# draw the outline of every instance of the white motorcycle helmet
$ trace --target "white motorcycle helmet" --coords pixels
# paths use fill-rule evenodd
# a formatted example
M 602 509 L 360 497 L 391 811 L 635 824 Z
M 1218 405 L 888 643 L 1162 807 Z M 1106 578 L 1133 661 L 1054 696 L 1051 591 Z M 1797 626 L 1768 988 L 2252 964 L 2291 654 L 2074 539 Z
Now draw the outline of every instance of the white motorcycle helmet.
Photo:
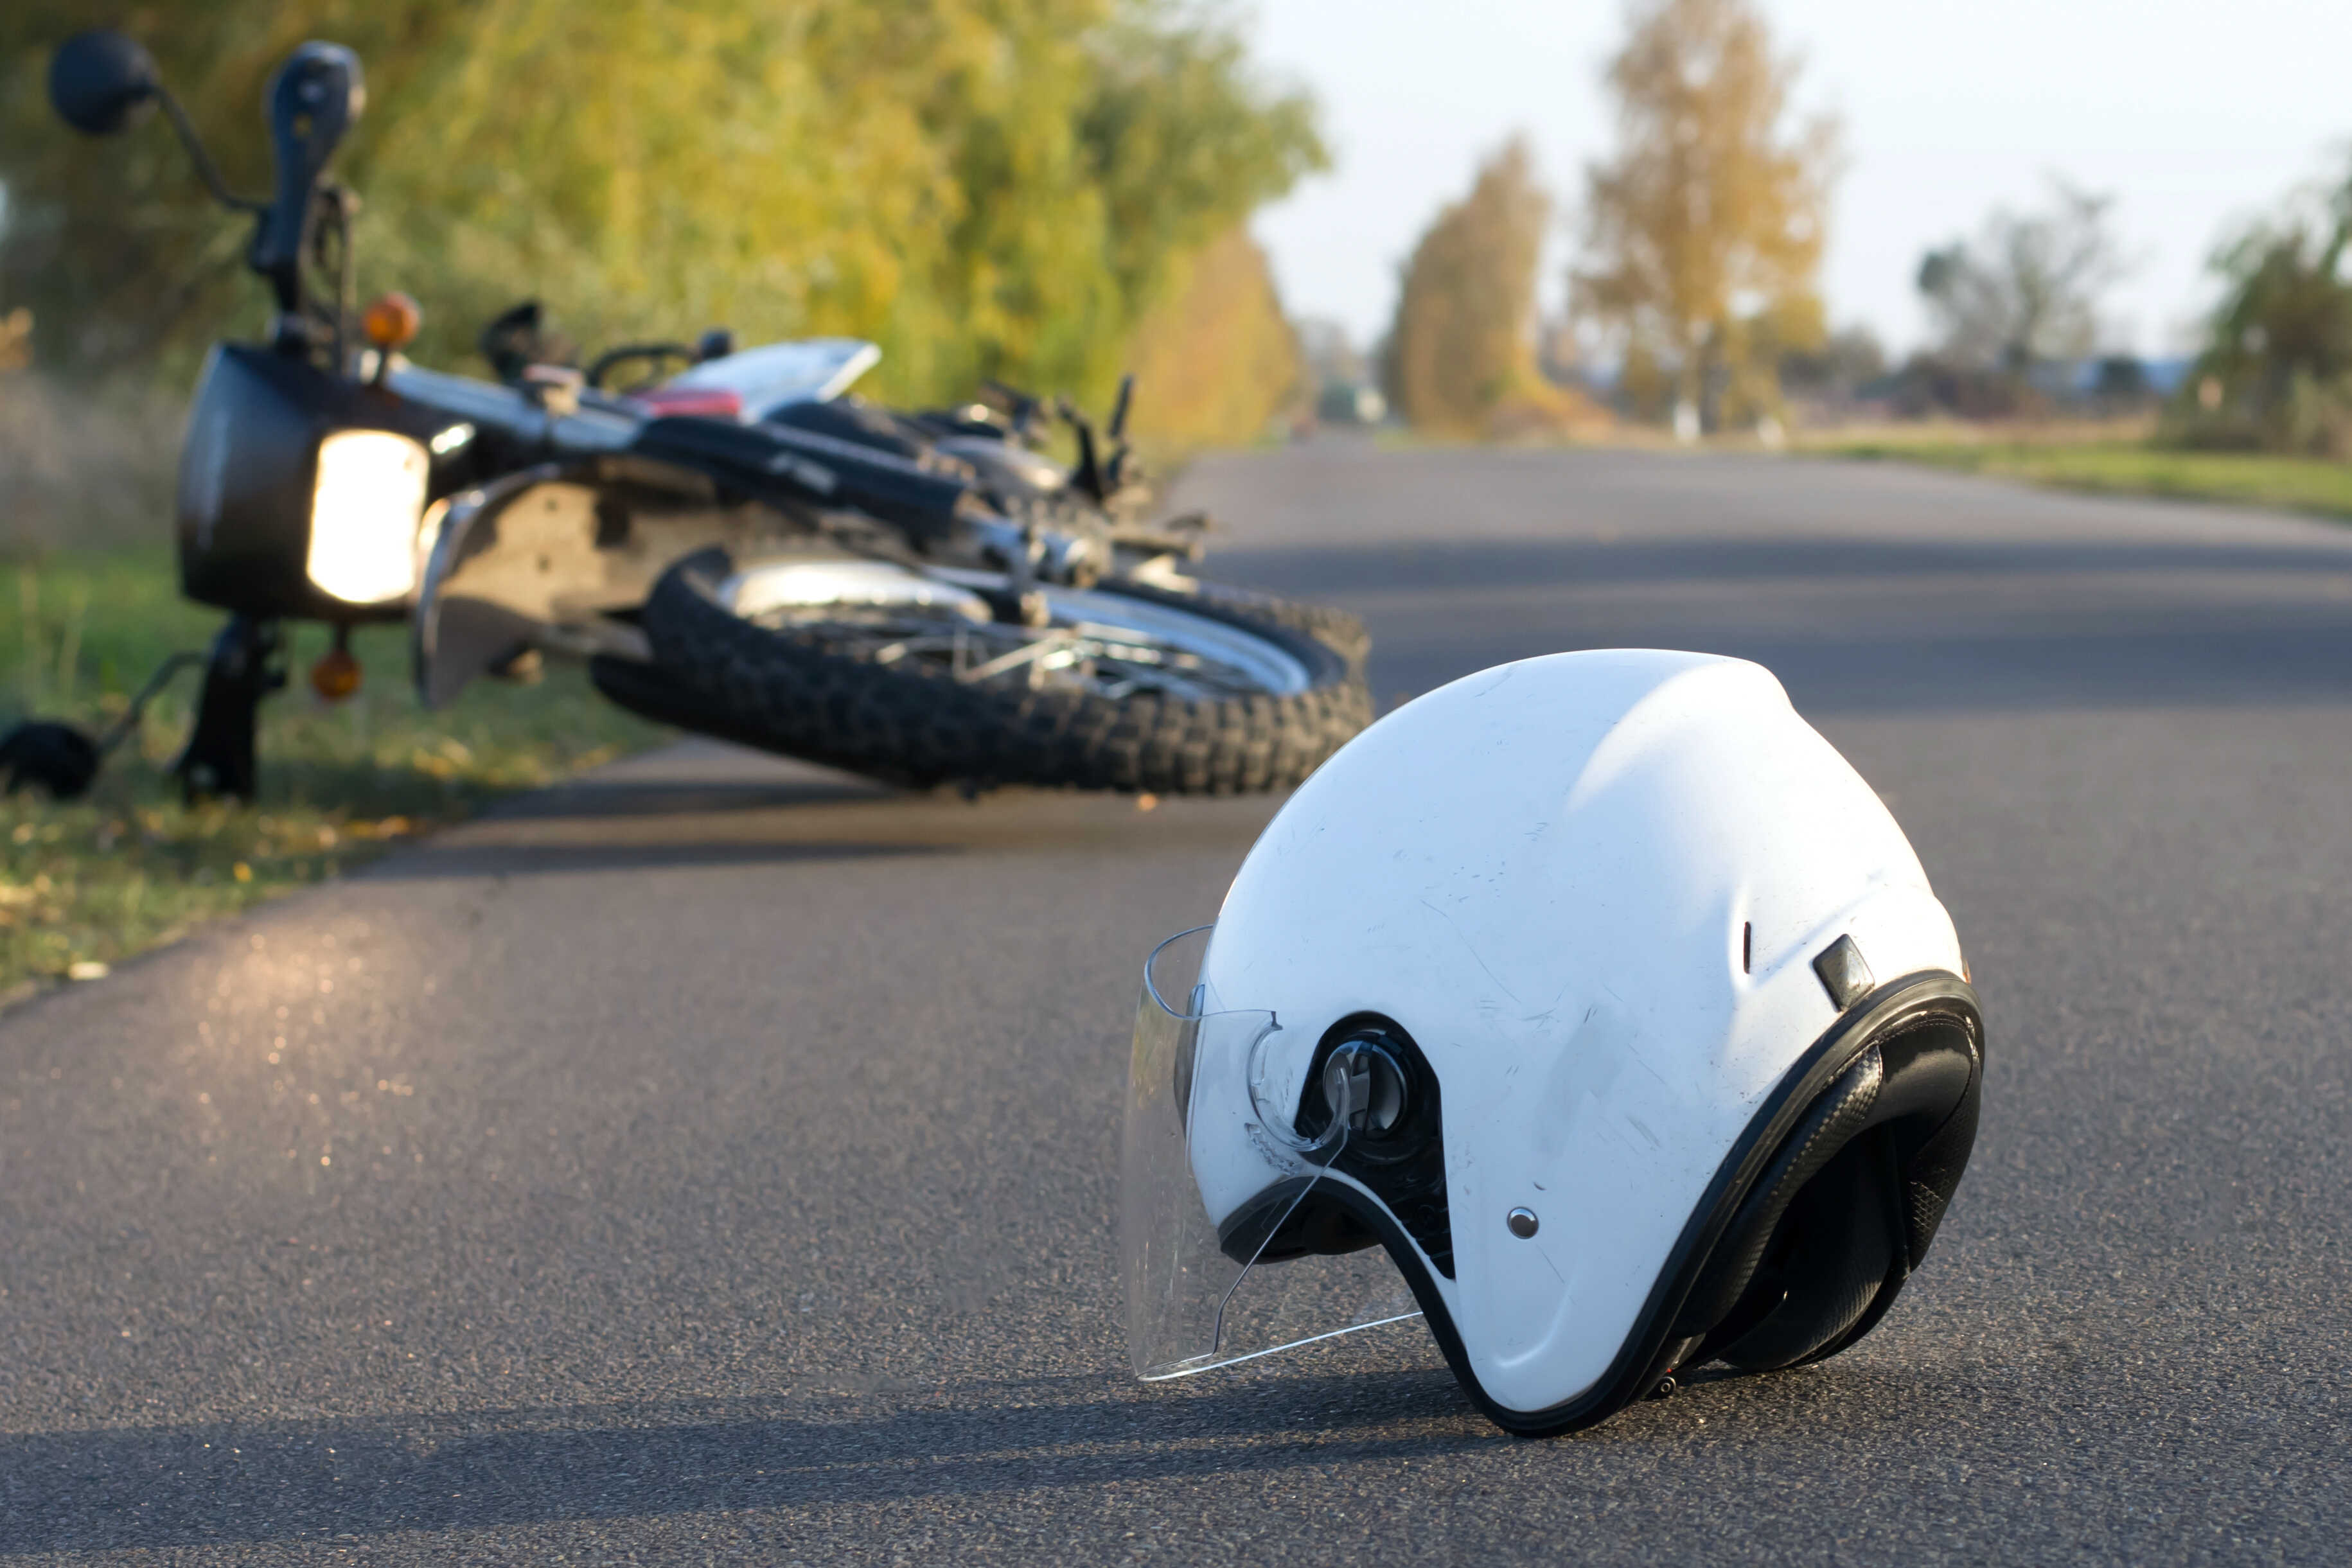
M 1591 1425 L 1704 1362 L 1763 1371 L 1829 1357 L 1868 1333 L 1924 1257 L 1972 1148 L 1981 1079 L 1982 1022 L 1954 930 L 1903 833 L 1872 790 L 1754 663 L 1679 652 L 1567 653 L 1489 669 L 1406 705 L 1350 742 L 1307 780 L 1258 838 L 1212 926 L 1164 943 L 1149 964 L 1134 1042 L 1124 1152 L 1122 1233 L 1131 1358 L 1145 1379 L 1174 1376 L 1422 1313 L 1462 1385 L 1499 1426 L 1533 1435 Z

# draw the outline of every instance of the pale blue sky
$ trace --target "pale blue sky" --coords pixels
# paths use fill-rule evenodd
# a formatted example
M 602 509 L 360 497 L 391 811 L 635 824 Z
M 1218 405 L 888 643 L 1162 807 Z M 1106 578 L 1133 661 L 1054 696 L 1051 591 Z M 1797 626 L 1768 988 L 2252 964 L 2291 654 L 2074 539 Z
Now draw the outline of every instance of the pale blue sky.
M 2036 201 L 2045 170 L 2117 196 L 2116 225 L 2138 265 L 2108 302 L 2116 345 L 2166 352 L 2211 296 L 2202 265 L 2224 228 L 2322 171 L 2352 138 L 2352 0 L 1763 0 L 1781 47 L 1805 57 L 1802 99 L 1843 117 L 1849 162 L 1837 192 L 1824 285 L 1833 321 L 1864 321 L 1898 350 L 1925 333 L 1909 282 L 1924 247 L 1973 229 L 1990 206 Z M 1623 31 L 1620 0 L 1256 0 L 1254 39 L 1270 71 L 1307 83 L 1320 98 L 1339 163 L 1256 221 L 1293 311 L 1338 318 L 1366 340 L 1382 329 L 1392 305 L 1396 268 L 1437 206 L 1465 189 L 1476 159 L 1517 129 L 1528 131 L 1557 194 L 1573 198 L 1584 162 L 1608 152 L 1612 130 L 1598 73 Z M 1570 253 L 1563 235 L 1546 270 L 1549 298 Z

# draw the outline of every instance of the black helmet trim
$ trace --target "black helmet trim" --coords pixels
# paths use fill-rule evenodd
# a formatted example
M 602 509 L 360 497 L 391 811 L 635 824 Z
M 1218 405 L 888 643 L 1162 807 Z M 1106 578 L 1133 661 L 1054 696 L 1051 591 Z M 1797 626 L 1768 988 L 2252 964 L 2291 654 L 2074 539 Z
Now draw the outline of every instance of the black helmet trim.
M 1936 1020 L 1958 1024 L 1967 1035 L 1971 1066 L 1958 1106 L 1926 1133 L 1906 1165 L 1906 1245 L 1860 1316 L 1831 1340 L 1785 1364 L 1804 1364 L 1835 1354 L 1873 1328 L 1927 1247 L 1973 1141 L 1982 1072 L 1983 1028 L 1976 992 L 1965 980 L 1946 971 L 1923 971 L 1888 981 L 1846 1009 L 1776 1086 L 1725 1160 L 1672 1250 L 1637 1320 L 1606 1374 L 1583 1395 L 1558 1406 L 1530 1413 L 1501 1406 L 1486 1395 L 1471 1364 L 1448 1308 L 1412 1239 L 1380 1202 L 1350 1184 L 1334 1184 L 1319 1201 L 1338 1207 L 1379 1239 L 1405 1278 L 1452 1371 L 1483 1413 L 1505 1430 L 1528 1437 L 1550 1436 L 1595 1425 L 1648 1393 L 1705 1341 L 1672 1332 L 1707 1266 L 1791 1137 L 1830 1092 L 1879 1048 Z M 1925 1107 L 1894 1103 L 1878 1106 L 1866 1121 L 1873 1125 Z

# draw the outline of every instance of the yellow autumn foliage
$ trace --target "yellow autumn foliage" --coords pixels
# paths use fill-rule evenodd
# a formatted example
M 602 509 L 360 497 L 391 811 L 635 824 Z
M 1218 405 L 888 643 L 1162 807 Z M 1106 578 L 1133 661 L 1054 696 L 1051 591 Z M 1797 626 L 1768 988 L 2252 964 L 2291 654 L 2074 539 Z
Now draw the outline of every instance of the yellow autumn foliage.
M 1481 168 L 1469 195 L 1444 209 L 1424 233 L 1408 263 L 1381 369 L 1390 405 L 1419 431 L 1458 438 L 1519 439 L 1565 431 L 1605 419 L 1586 399 L 1546 382 L 1538 369 L 1535 348 L 1537 269 L 1551 203 L 1535 179 L 1532 157 L 1524 140 L 1514 140 Z
M 1139 386 L 1132 425 L 1139 438 L 1171 444 L 1239 444 L 1257 439 L 1305 400 L 1304 369 L 1295 331 L 1285 315 L 1265 255 L 1244 228 L 1237 226 L 1187 261 L 1162 302 L 1146 316 L 1136 336 L 1129 361 Z
M 362 294 L 397 286 L 425 307 L 418 359 L 463 370 L 480 325 L 519 298 L 540 297 L 571 337 L 588 346 L 730 326 L 744 342 L 827 332 L 872 337 L 887 355 L 872 390 L 913 402 L 964 396 L 988 374 L 1099 401 L 1116 381 L 1146 313 L 1186 286 L 1195 256 L 1323 157 L 1307 99 L 1264 87 L 1222 14 L 1173 0 L 230 0 L 132 4 L 109 19 L 148 44 L 238 188 L 264 189 L 269 168 L 258 103 L 270 70 L 302 38 L 325 37 L 357 49 L 367 70 L 368 107 L 336 165 L 364 202 L 357 230 Z M 238 268 L 248 225 L 209 205 L 159 120 L 104 143 L 79 140 L 47 117 L 42 78 L 54 43 L 89 20 L 86 0 L 21 0 L 0 10 L 0 301 L 34 309 L 37 361 L 55 374 L 186 373 L 205 340 L 259 326 L 262 293 Z

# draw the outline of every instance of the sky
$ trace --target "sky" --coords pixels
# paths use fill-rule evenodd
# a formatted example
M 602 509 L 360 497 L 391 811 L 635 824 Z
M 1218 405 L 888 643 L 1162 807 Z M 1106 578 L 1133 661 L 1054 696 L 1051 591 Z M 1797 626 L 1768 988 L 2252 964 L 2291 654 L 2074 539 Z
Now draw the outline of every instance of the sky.
M 1991 208 L 2038 205 L 2053 174 L 2116 198 L 2114 223 L 2132 271 L 2106 298 L 2105 347 L 2158 355 L 2182 350 L 2214 293 L 2205 263 L 2225 234 L 2344 160 L 2352 145 L 2352 0 L 1760 0 L 1779 47 L 1802 58 L 1799 106 L 1834 113 L 1843 123 L 1846 166 L 1835 192 L 1822 287 L 1833 325 L 1867 324 L 1895 351 L 1922 343 L 1928 330 L 1911 283 L 1925 249 L 1975 232 Z M 1255 224 L 1292 314 L 1338 319 L 1364 345 L 1386 329 L 1401 265 L 1439 206 L 1466 191 L 1478 160 L 1516 131 L 1527 132 L 1563 210 L 1546 272 L 1547 304 L 1557 304 L 1573 245 L 1568 226 L 1586 162 L 1609 155 L 1613 128 L 1600 74 L 1625 30 L 1622 0 L 1257 0 L 1250 35 L 1268 76 L 1314 92 L 1337 165 L 1261 214 Z

